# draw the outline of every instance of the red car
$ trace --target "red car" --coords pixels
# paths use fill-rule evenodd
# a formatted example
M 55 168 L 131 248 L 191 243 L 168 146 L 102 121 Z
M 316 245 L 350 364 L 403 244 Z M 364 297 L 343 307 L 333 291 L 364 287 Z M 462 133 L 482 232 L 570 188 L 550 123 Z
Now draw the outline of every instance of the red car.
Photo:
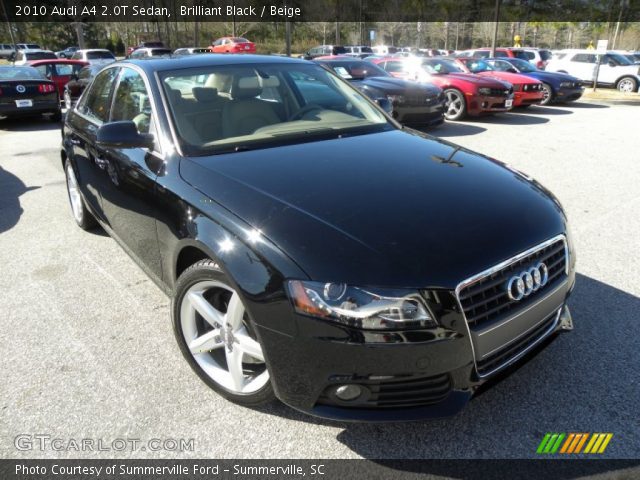
M 443 89 L 447 100 L 445 115 L 446 120 L 459 120 L 467 116 L 478 116 L 495 112 L 503 112 L 508 111 L 512 108 L 513 96 L 513 89 L 510 83 L 490 78 L 485 78 L 465 72 L 464 68 L 453 60 L 441 57 L 408 59 L 402 59 L 394 57 L 371 60 L 396 77 L 416 81 L 431 83 Z
M 37 69 L 47 78 L 55 83 L 60 99 L 63 99 L 65 86 L 72 78 L 72 76 L 77 75 L 81 68 L 89 64 L 87 62 L 78 60 L 62 59 L 45 59 L 41 60 L 35 60 L 27 62 L 28 65 Z
M 244 38 L 240 37 L 222 37 L 213 42 L 209 49 L 212 53 L 249 53 L 253 54 L 256 53 L 256 44 Z
M 457 61 L 471 73 L 484 77 L 493 78 L 511 83 L 514 91 L 513 107 L 526 107 L 536 104 L 540 104 L 544 98 L 544 91 L 542 82 L 531 77 L 523 75 L 497 70 L 487 62 L 478 58 L 458 58 Z

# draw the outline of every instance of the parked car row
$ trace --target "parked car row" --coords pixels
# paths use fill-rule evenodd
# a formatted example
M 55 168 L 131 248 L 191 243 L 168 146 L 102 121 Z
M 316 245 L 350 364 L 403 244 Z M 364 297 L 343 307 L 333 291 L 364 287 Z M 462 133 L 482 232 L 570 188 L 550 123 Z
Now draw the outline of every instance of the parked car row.
M 437 87 L 390 79 L 370 63 L 347 57 L 319 60 L 324 66 L 298 59 L 247 55 L 194 55 L 125 60 L 103 67 L 64 121 L 60 154 L 73 222 L 87 231 L 99 223 L 170 297 L 174 336 L 187 363 L 208 386 L 230 401 L 253 407 L 276 399 L 312 415 L 343 420 L 413 420 L 452 415 L 463 408 L 478 387 L 526 359 L 555 335 L 574 327 L 566 302 L 575 284 L 575 252 L 564 212 L 557 199 L 537 182 L 501 162 L 415 130 L 401 128 L 360 91 L 416 93 L 423 100 L 431 99 Z M 492 77 L 454 71 L 442 76 L 463 79 L 473 88 L 500 87 L 494 95 L 504 108 L 512 87 Z M 432 72 L 461 65 L 450 59 L 433 58 Z M 359 83 L 360 92 L 339 78 Z

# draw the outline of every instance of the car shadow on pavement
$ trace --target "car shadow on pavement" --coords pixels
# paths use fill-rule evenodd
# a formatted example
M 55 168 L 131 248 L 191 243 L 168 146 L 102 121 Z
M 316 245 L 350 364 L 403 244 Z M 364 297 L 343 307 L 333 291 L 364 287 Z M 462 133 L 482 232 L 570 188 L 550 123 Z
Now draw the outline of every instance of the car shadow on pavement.
M 486 131 L 486 128 L 466 123 L 461 123 L 449 121 L 436 128 L 428 129 L 420 129 L 425 133 L 438 137 L 453 137 L 473 135 Z
M 500 113 L 488 116 L 474 117 L 472 121 L 476 123 L 510 125 L 518 126 L 523 125 L 530 125 L 541 124 L 549 122 L 549 118 L 539 117 L 531 114 L 527 110 L 515 109 L 507 113 Z
M 27 187 L 18 177 L 0 167 L 0 234 L 13 228 L 18 222 L 23 212 L 20 202 L 19 197 L 29 191 L 40 188 L 40 186 Z
M 579 273 L 574 291 L 569 301 L 575 327 L 573 332 L 562 334 L 508 376 L 474 399 L 456 416 L 423 422 L 380 424 L 349 424 L 336 438 L 363 458 L 536 458 L 536 448 L 546 432 L 578 431 L 583 432 L 611 432 L 621 440 L 608 446 L 607 458 L 639 458 L 640 432 L 631 419 L 637 418 L 637 400 L 640 389 L 637 379 L 640 358 L 636 336 L 640 298 Z
M 530 114 L 553 115 L 568 115 L 573 114 L 573 112 L 555 104 L 552 106 L 542 106 L 534 105 L 526 109 L 521 110 L 516 108 L 515 112 Z M 562 106 L 567 107 L 567 104 Z
M 571 104 L 571 107 L 580 108 L 610 108 L 610 105 L 599 103 L 591 103 L 582 101 L 578 101 Z
M 0 119 L 0 130 L 9 131 L 18 131 L 23 132 L 34 131 L 38 131 L 61 130 L 61 122 L 54 122 L 43 116 L 32 116 L 34 117 L 14 118 L 8 118 Z

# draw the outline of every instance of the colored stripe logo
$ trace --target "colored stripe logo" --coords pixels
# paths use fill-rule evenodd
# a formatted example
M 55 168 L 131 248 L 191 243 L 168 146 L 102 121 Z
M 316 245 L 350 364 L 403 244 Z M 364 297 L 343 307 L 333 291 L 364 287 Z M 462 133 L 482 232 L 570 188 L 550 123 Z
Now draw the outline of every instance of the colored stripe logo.
M 613 433 L 547 433 L 540 443 L 536 451 L 537 454 L 578 454 L 582 453 L 587 454 L 602 454 L 606 449 L 613 436 Z

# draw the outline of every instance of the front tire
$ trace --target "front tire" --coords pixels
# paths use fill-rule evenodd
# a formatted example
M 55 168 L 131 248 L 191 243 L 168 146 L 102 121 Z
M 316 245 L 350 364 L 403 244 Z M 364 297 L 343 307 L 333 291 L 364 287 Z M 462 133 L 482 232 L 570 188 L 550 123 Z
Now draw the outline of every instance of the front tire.
M 239 295 L 230 283 L 228 278 L 216 263 L 208 258 L 194 264 L 183 272 L 176 283 L 175 294 L 172 301 L 172 314 L 175 337 L 183 355 L 191 367 L 205 383 L 223 397 L 235 403 L 247 406 L 258 406 L 273 401 L 275 397 L 263 352 L 252 323 Z
M 638 88 L 638 84 L 637 80 L 631 77 L 624 77 L 618 81 L 616 85 L 617 90 L 621 92 L 627 93 L 631 93 L 636 92 Z
M 444 91 L 446 102 L 445 119 L 454 121 L 462 119 L 466 116 L 466 104 L 464 96 L 459 90 L 453 89 L 448 89 Z
M 550 85 L 546 83 L 543 83 L 542 87 L 543 91 L 543 100 L 539 104 L 545 106 L 551 104 L 553 101 L 553 91 Z
M 97 224 L 95 217 L 89 212 L 81 195 L 76 175 L 71 162 L 67 159 L 65 163 L 65 173 L 68 196 L 73 216 L 76 223 L 80 228 L 87 231 L 93 229 Z

